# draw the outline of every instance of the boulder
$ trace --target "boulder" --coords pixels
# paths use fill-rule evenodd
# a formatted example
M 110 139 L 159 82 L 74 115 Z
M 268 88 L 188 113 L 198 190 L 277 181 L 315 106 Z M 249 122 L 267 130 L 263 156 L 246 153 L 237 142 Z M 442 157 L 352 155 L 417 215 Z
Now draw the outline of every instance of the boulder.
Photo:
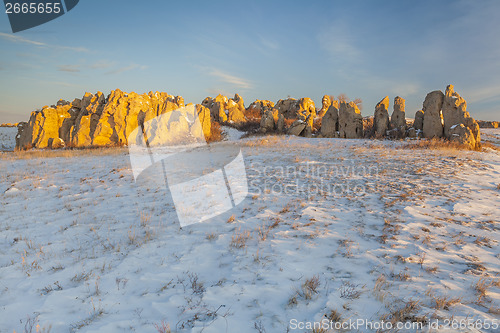
M 280 133 L 284 133 L 285 129 L 285 119 L 283 115 L 284 114 L 279 113 L 278 116 L 278 118 L 276 124 L 277 132 Z
M 443 136 L 443 127 L 441 111 L 444 99 L 444 95 L 441 91 L 437 90 L 432 92 L 427 95 L 423 104 L 424 119 L 423 120 L 423 136 L 426 138 L 430 138 L 437 137 L 439 138 Z
M 363 138 L 363 120 L 360 111 L 357 106 L 354 102 L 341 102 L 339 110 L 339 134 L 340 138 Z
M 376 105 L 374 115 L 374 130 L 376 136 L 385 136 L 387 131 L 389 128 L 389 116 L 388 112 L 389 104 L 389 97 L 387 96 L 383 99 Z
M 283 114 L 286 119 L 297 119 L 301 116 L 307 117 L 309 114 L 313 114 L 314 118 L 316 115 L 316 109 L 313 102 L 311 98 L 302 98 L 298 100 L 291 98 L 284 100 L 279 100 L 276 104 L 276 108 L 279 112 Z
M 413 127 L 418 131 L 423 131 L 423 124 L 424 114 L 423 110 L 418 110 L 415 114 L 415 118 L 414 120 Z
M 302 134 L 305 129 L 307 125 L 306 121 L 303 119 L 298 119 L 292 123 L 286 132 L 290 135 L 300 136 Z
M 405 105 L 405 100 L 397 95 L 394 100 L 393 112 L 391 116 L 391 121 L 390 119 L 391 127 L 392 129 L 396 129 L 401 133 L 405 133 L 406 129 Z
M 266 109 L 271 109 L 275 107 L 275 106 L 274 102 L 267 100 L 257 100 L 252 103 L 249 106 L 245 111 L 245 116 L 246 114 L 247 118 L 251 118 L 257 116 L 261 117 Z
M 338 103 L 337 101 L 333 101 L 324 115 L 321 121 L 321 126 L 320 133 L 322 137 L 326 137 L 331 138 L 338 137 L 338 131 L 339 121 L 338 123 L 339 116 Z
M 452 126 L 451 126 L 448 132 L 450 141 L 456 142 L 467 147 L 467 148 L 472 149 L 476 148 L 477 144 L 474 135 L 470 129 L 463 124 L 457 124 Z
M 260 130 L 262 133 L 266 133 L 273 132 L 275 129 L 275 122 L 272 111 L 268 109 L 269 110 L 266 110 L 262 116 L 260 124 Z
M 311 112 L 306 118 L 305 123 L 306 121 L 306 126 L 303 132 L 303 136 L 308 138 L 312 137 L 314 121 L 313 115 Z
M 444 123 L 444 136 L 450 139 L 450 128 L 455 125 L 462 124 L 464 123 L 465 118 L 470 117 L 470 116 L 466 109 L 467 107 L 466 101 L 457 93 L 454 90 L 454 85 L 448 85 L 445 93 L 442 108 L 442 112 Z

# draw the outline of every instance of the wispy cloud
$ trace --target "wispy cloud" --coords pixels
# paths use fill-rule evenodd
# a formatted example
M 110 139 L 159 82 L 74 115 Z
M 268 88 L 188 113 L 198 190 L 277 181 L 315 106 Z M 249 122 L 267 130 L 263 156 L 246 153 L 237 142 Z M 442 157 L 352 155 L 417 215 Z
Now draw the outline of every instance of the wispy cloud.
M 0 37 L 9 41 L 17 43 L 22 43 L 36 46 L 40 47 L 53 48 L 62 50 L 66 50 L 78 52 L 88 52 L 90 51 L 86 48 L 82 47 L 73 47 L 69 46 L 53 45 L 49 44 L 28 39 L 17 35 L 5 33 L 0 32 Z
M 242 89 L 252 89 L 253 87 L 251 83 L 247 80 L 226 73 L 217 69 L 211 69 L 208 73 L 209 75 L 217 78 L 221 81 L 225 83 L 228 83 Z
M 361 52 L 355 44 L 355 40 L 352 35 L 346 24 L 339 21 L 325 29 L 318 34 L 317 39 L 321 47 L 327 51 L 334 60 L 347 61 L 351 62 L 357 60 L 361 56 Z
M 500 85 L 493 85 L 491 86 L 476 88 L 468 90 L 463 94 L 465 99 L 469 102 L 489 102 L 496 101 L 500 100 Z
M 147 66 L 135 64 L 131 64 L 131 65 L 126 66 L 115 69 L 107 72 L 106 74 L 110 75 L 119 74 L 128 71 L 132 70 L 137 69 L 143 70 L 147 68 Z
M 80 72 L 80 66 L 78 65 L 61 65 L 59 66 L 58 67 L 58 71 L 67 72 L 75 73 L 76 72 Z
M 106 60 L 100 60 L 90 65 L 91 70 L 92 69 L 106 69 L 115 66 L 115 62 Z

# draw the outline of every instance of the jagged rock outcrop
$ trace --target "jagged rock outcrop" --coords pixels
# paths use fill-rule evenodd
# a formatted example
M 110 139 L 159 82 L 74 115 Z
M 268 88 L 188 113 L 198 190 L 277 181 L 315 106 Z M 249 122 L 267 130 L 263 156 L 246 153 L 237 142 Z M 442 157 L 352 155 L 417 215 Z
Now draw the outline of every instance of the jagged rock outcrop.
M 500 122 L 496 121 L 483 121 L 479 120 L 477 122 L 480 128 L 499 128 L 500 126 Z
M 339 138 L 363 138 L 363 120 L 360 111 L 357 106 L 354 102 L 341 102 L 339 110 Z
M 184 100 L 179 96 L 175 97 L 166 93 L 158 92 L 140 95 L 135 93 L 127 94 L 117 89 L 111 92 L 106 99 L 100 91 L 96 94 L 86 93 L 82 99 L 76 99 L 71 103 L 60 100 L 55 107 L 45 107 L 40 111 L 32 112 L 29 122 L 18 125 L 18 134 L 16 140 L 16 149 L 39 148 L 57 148 L 65 146 L 78 147 L 127 145 L 130 133 L 147 122 L 165 113 L 184 107 Z M 200 105 L 196 105 L 201 125 L 206 137 L 210 137 L 210 111 Z M 181 131 L 186 130 L 185 118 L 169 122 L 169 129 Z M 151 135 L 156 129 L 145 127 L 146 134 Z M 188 123 L 190 129 L 193 123 Z
M 439 138 L 443 136 L 443 128 L 441 110 L 444 98 L 444 94 L 439 90 L 428 93 L 424 101 L 423 106 L 424 117 L 423 122 L 423 136 L 426 138 L 431 138 L 435 137 Z
M 274 116 L 272 111 L 268 109 L 269 110 L 265 110 L 263 115 L 262 116 L 260 126 L 260 131 L 263 133 L 269 133 L 274 131 L 276 127 Z
M 390 122 L 391 130 L 395 132 L 395 137 L 401 138 L 405 136 L 406 130 L 405 104 L 405 100 L 397 95 L 394 100 L 393 111 Z
M 267 100 L 257 100 L 252 103 L 249 106 L 245 111 L 245 115 L 249 118 L 259 115 L 262 116 L 265 110 L 269 109 L 273 109 L 275 105 L 274 102 Z
M 246 121 L 246 118 L 244 114 L 245 110 L 243 99 L 237 93 L 233 98 L 229 99 L 225 96 L 219 95 L 214 98 L 208 97 L 203 100 L 202 105 L 210 109 L 212 117 L 215 121 L 222 123 L 228 122 L 233 123 L 241 123 Z
M 480 135 L 479 126 L 475 120 L 471 117 L 467 111 L 467 106 L 466 102 L 454 89 L 453 85 L 448 85 L 445 94 L 442 109 L 444 124 L 444 136 L 449 139 L 451 139 L 451 129 L 453 126 L 462 124 L 469 129 L 473 138 L 473 148 L 478 148 L 480 140 Z M 464 131 L 457 129 L 453 132 L 455 136 Z M 470 143 L 472 141 L 467 139 L 467 135 L 464 134 L 464 140 Z M 460 133 L 456 132 L 460 130 Z
M 44 106 L 41 111 L 35 111 L 31 113 L 30 120 L 26 123 L 20 123 L 18 127 L 18 134 L 16 140 L 16 146 L 28 148 L 34 147 L 39 148 L 50 148 L 54 138 L 60 138 L 60 130 L 65 120 L 72 117 L 72 113 L 69 111 L 73 108 L 71 104 L 62 104 L 52 107 Z
M 322 99 L 322 107 L 318 113 L 317 117 L 324 117 L 329 108 L 332 104 L 332 100 L 331 96 L 327 95 L 324 95 Z
M 423 131 L 423 125 L 424 115 L 424 111 L 422 110 L 418 110 L 415 114 L 415 120 L 414 118 L 413 128 L 417 131 Z
M 275 107 L 279 112 L 283 114 L 286 119 L 297 119 L 301 116 L 306 117 L 311 113 L 316 118 L 316 109 L 314 103 L 311 98 L 304 97 L 298 100 L 293 98 L 289 98 L 285 100 L 280 100 L 276 103 Z
M 332 101 L 326 112 L 322 118 L 321 122 L 321 126 L 320 133 L 322 137 L 331 138 L 339 137 L 339 121 L 338 123 L 339 118 L 338 101 Z
M 389 96 L 387 96 L 383 99 L 376 105 L 374 115 L 374 130 L 376 136 L 385 136 L 390 124 L 388 111 L 389 105 Z
M 448 137 L 451 141 L 456 142 L 460 144 L 465 146 L 470 149 L 475 149 L 478 144 L 472 131 L 467 127 L 463 124 L 457 124 L 450 127 L 448 133 Z

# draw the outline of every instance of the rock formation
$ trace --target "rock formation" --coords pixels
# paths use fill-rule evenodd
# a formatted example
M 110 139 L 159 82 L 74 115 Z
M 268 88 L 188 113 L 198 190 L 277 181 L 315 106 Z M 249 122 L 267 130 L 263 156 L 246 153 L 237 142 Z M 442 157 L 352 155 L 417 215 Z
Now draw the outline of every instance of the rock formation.
M 394 131 L 395 137 L 401 138 L 405 136 L 406 130 L 405 104 L 405 100 L 397 95 L 394 100 L 393 113 L 392 113 L 390 122 L 392 131 Z
M 324 115 L 321 121 L 321 126 L 320 133 L 322 137 L 332 138 L 339 137 L 339 127 L 338 129 L 339 124 L 338 120 L 339 118 L 338 101 L 332 101 L 328 109 Z
M 389 116 L 388 112 L 389 104 L 389 96 L 387 96 L 383 99 L 376 105 L 374 115 L 374 130 L 376 136 L 385 136 L 387 131 L 389 128 Z
M 318 113 L 319 118 L 320 117 L 324 117 L 329 108 L 332 104 L 332 100 L 331 96 L 327 95 L 324 95 L 322 99 L 322 107 Z
M 316 115 L 316 109 L 313 102 L 311 98 L 302 98 L 298 100 L 291 98 L 284 100 L 280 100 L 276 103 L 275 107 L 279 112 L 283 114 L 286 119 L 297 119 L 301 116 L 307 117 L 309 114 L 313 114 L 314 118 Z
M 269 109 L 267 109 L 262 116 L 260 126 L 260 131 L 263 133 L 267 133 L 272 132 L 276 129 L 275 122 L 273 115 L 273 112 Z
M 444 95 L 441 91 L 437 90 L 427 94 L 423 104 L 424 119 L 423 120 L 423 136 L 426 138 L 431 138 L 435 137 L 439 138 L 443 136 L 443 126 L 442 122 L 441 109 L 444 99 Z
M 360 111 L 354 102 L 341 102 L 339 112 L 339 138 L 363 138 L 363 120 Z
M 499 128 L 500 126 L 500 122 L 496 121 L 483 121 L 479 120 L 477 122 L 480 128 Z
M 229 99 L 225 96 L 219 95 L 214 98 L 208 97 L 202 101 L 202 105 L 210 109 L 211 114 L 213 119 L 218 122 L 223 123 L 227 122 L 236 124 L 241 123 L 246 121 L 244 103 L 242 98 L 237 93 L 233 98 Z
M 38 148 L 55 148 L 64 146 L 79 147 L 127 145 L 130 133 L 150 120 L 184 106 L 184 100 L 179 96 L 174 96 L 158 92 L 139 95 L 135 93 L 127 94 L 119 90 L 111 91 L 107 98 L 100 92 L 95 94 L 86 93 L 82 99 L 76 99 L 71 103 L 63 101 L 52 107 L 43 107 L 41 111 L 32 112 L 29 122 L 19 124 L 16 145 L 17 149 Z M 210 134 L 210 111 L 200 105 L 196 105 L 203 131 L 208 138 Z M 178 124 L 173 127 L 183 124 L 183 120 L 178 120 Z
M 424 114 L 423 110 L 420 110 L 415 113 L 415 117 L 414 121 L 413 126 L 416 131 L 423 131 L 423 126 Z

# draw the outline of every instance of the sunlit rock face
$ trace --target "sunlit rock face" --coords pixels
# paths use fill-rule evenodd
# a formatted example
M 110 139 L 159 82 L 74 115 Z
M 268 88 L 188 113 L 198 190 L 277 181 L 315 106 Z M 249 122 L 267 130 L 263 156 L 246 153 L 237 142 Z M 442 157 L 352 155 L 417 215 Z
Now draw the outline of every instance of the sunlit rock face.
M 162 114 L 184 107 L 184 99 L 179 96 L 173 96 L 163 92 L 152 92 L 140 95 L 133 92 L 128 94 L 118 89 L 113 91 L 106 97 L 100 92 L 95 94 L 87 93 L 80 99 L 75 99 L 72 103 L 59 101 L 57 106 L 45 107 L 40 111 L 33 112 L 28 122 L 19 124 L 16 142 L 17 149 L 75 147 L 106 146 L 128 145 L 127 139 L 132 131 Z M 210 111 L 198 104 L 196 109 L 200 117 L 203 132 L 210 133 Z M 179 120 L 178 127 L 182 128 L 183 121 Z
M 210 97 L 206 97 L 202 102 L 202 105 L 208 108 L 210 111 L 212 118 L 215 121 L 222 123 L 226 123 L 226 122 L 238 124 L 246 121 L 245 112 L 244 102 L 241 96 L 237 94 L 232 98 L 230 99 L 226 96 L 220 94 L 214 98 Z
M 385 136 L 387 131 L 389 128 L 389 116 L 388 112 L 389 106 L 389 96 L 387 96 L 383 99 L 376 105 L 374 115 L 374 128 L 376 136 Z
M 320 133 L 322 137 L 333 138 L 339 137 L 339 121 L 338 123 L 339 118 L 338 101 L 330 101 L 330 104 L 321 121 L 321 128 Z
M 424 119 L 423 122 L 423 136 L 426 138 L 431 138 L 435 137 L 439 138 L 443 136 L 443 126 L 442 122 L 441 109 L 443 102 L 444 98 L 444 94 L 440 90 L 436 90 L 427 94 L 423 104 Z
M 354 102 L 341 102 L 339 110 L 339 138 L 363 138 L 363 120 L 360 111 L 357 106 Z
M 314 103 L 311 98 L 305 97 L 298 100 L 293 98 L 289 98 L 285 100 L 280 100 L 276 103 L 275 107 L 279 112 L 283 114 L 286 119 L 299 119 L 302 115 L 305 119 L 311 113 L 315 118 L 316 114 L 316 109 Z

